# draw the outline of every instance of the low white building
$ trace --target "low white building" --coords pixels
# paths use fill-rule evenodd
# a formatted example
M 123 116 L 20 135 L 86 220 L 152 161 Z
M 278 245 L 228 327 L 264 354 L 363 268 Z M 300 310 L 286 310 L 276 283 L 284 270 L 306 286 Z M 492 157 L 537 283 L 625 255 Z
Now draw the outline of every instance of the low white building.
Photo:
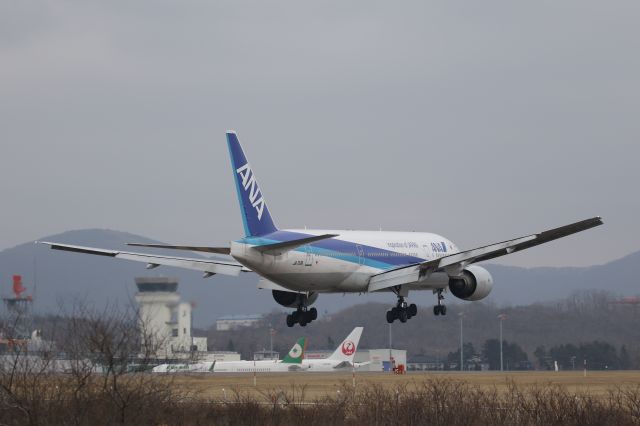
M 357 350 L 354 361 L 357 363 L 362 362 L 370 362 L 358 370 L 362 371 L 387 371 L 391 372 L 394 367 L 404 366 L 405 371 L 406 369 L 406 350 L 394 349 L 371 349 L 367 350 Z
M 226 351 L 219 351 L 217 352 L 209 352 L 201 353 L 197 354 L 197 360 L 201 362 L 220 361 L 225 361 L 223 362 L 232 361 L 240 361 L 241 357 L 240 353 L 236 352 Z
M 403 364 L 406 371 L 407 358 L 406 360 L 406 350 L 392 349 L 358 349 L 354 358 L 354 362 L 359 363 L 369 362 L 369 364 L 359 367 L 358 371 L 387 371 L 391 372 L 394 366 L 397 367 Z M 326 358 L 332 354 L 333 350 L 319 350 L 315 351 L 309 351 L 305 352 L 305 359 L 321 359 Z
M 262 323 L 264 316 L 262 315 L 255 314 L 253 315 L 229 315 L 221 317 L 216 320 L 216 331 L 227 331 L 232 330 L 243 327 L 253 327 L 258 326 Z

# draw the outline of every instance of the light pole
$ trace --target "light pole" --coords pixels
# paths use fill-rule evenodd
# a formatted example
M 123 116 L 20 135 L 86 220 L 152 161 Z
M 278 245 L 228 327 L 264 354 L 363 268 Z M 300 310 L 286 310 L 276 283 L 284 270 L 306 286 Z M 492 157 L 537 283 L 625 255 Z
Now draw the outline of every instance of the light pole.
M 270 352 L 269 356 L 272 357 L 273 357 L 273 337 L 275 333 L 275 329 L 272 328 L 271 324 L 269 325 L 270 341 Z
M 506 314 L 501 314 L 499 315 L 498 316 L 499 320 L 500 338 L 499 342 L 500 352 L 500 371 L 503 372 L 503 320 L 507 318 Z
M 460 318 L 460 371 L 463 371 L 464 367 L 463 343 L 463 324 L 464 312 L 461 312 L 458 314 Z
M 389 323 L 389 361 L 390 369 L 393 369 L 393 364 L 392 359 L 393 361 L 392 344 L 392 323 Z M 393 370 L 389 370 L 392 371 L 393 373 Z

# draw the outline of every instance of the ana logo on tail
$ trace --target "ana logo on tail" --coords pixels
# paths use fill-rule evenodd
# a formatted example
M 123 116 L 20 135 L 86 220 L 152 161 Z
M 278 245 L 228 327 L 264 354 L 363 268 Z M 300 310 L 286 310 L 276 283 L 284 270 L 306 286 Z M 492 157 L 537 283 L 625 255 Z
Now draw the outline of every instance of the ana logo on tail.
M 354 354 L 356 350 L 356 346 L 352 341 L 348 340 L 346 340 L 342 345 L 342 353 L 347 356 L 350 356 Z
M 261 220 L 265 205 L 265 202 L 257 183 L 254 175 L 250 167 L 249 163 L 247 163 L 237 169 L 236 171 L 242 179 L 242 185 L 245 191 L 249 190 L 249 199 L 253 207 L 256 209 L 258 220 Z

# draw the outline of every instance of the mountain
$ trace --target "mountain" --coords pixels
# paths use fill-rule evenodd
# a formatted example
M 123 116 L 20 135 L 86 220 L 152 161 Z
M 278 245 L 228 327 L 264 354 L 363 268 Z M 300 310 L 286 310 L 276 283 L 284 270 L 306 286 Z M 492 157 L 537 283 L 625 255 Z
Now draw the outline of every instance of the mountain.
M 618 295 L 640 295 L 640 250 L 622 258 L 602 265 L 578 268 L 574 267 L 566 267 L 552 268 L 548 267 L 524 268 L 491 264 L 486 266 L 494 278 L 495 286 L 488 299 L 500 304 L 526 304 L 534 302 L 546 302 L 566 297 L 576 291 L 593 289 L 600 290 L 606 290 Z
M 231 314 L 266 313 L 279 308 L 268 291 L 256 289 L 258 278 L 253 274 L 243 274 L 237 278 L 218 275 L 204 280 L 198 272 L 166 267 L 149 270 L 141 263 L 51 250 L 46 246 L 29 242 L 0 252 L 0 293 L 7 296 L 11 290 L 11 274 L 21 274 L 29 293 L 35 296 L 34 308 L 40 312 L 56 312 L 61 304 L 67 306 L 77 299 L 93 302 L 99 306 L 109 303 L 130 303 L 136 290 L 133 279 L 138 276 L 171 276 L 179 279 L 179 290 L 184 301 L 195 301 L 194 321 L 197 326 L 207 326 L 220 316 Z M 495 288 L 486 301 L 501 304 L 525 304 L 550 301 L 566 297 L 577 289 L 604 289 L 620 295 L 631 295 L 640 293 L 638 277 L 640 270 L 640 251 L 608 264 L 584 268 L 522 268 L 497 265 L 485 265 L 495 277 Z M 126 249 L 126 242 L 161 243 L 135 234 L 103 229 L 73 230 L 39 240 L 115 249 Z M 362 296 L 349 294 L 321 295 L 315 305 L 321 313 L 334 312 L 357 303 L 378 302 L 391 306 L 396 300 L 389 292 Z M 410 293 L 410 300 L 422 307 L 430 307 L 435 301 L 433 294 L 427 291 Z M 170 255 L 198 257 L 196 253 L 173 251 L 154 251 Z M 450 294 L 446 300 L 450 304 L 456 302 Z M 33 289 L 35 272 L 37 288 Z

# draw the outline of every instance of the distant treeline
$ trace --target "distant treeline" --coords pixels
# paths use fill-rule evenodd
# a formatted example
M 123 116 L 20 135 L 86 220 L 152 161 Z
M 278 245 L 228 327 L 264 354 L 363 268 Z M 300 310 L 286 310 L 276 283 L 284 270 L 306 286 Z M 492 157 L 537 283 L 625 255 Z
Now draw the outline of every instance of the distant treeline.
M 554 369 L 554 364 L 556 361 L 560 369 L 567 370 L 587 368 L 593 370 L 599 370 L 614 369 L 618 370 L 639 369 L 636 363 L 632 362 L 630 354 L 625 345 L 621 346 L 619 351 L 610 343 L 598 341 L 588 343 L 584 343 L 577 345 L 571 344 L 558 345 L 547 349 L 543 346 L 539 346 L 534 352 L 538 365 L 549 370 Z
M 560 370 L 579 370 L 586 367 L 590 370 L 622 370 L 635 369 L 628 351 L 624 345 L 618 351 L 611 343 L 596 341 L 578 345 L 570 344 L 557 345 L 547 349 L 543 346 L 539 346 L 534 352 L 535 364 L 530 359 L 528 355 L 517 343 L 504 340 L 502 347 L 502 360 L 504 370 L 529 370 L 537 368 L 544 370 L 554 370 L 556 361 Z M 464 343 L 463 357 L 465 365 L 465 370 L 481 370 L 484 366 L 490 370 L 500 370 L 500 343 L 498 339 L 489 339 L 482 345 L 482 349 L 478 352 L 472 343 Z M 443 366 L 443 370 L 459 369 L 460 361 L 460 349 L 449 353 Z
M 404 324 L 398 323 L 392 325 L 392 343 L 394 347 L 408 350 L 408 358 L 420 354 L 436 359 L 445 360 L 451 355 L 452 362 L 459 362 L 460 332 L 460 313 L 464 313 L 463 326 L 464 342 L 472 345 L 471 355 L 478 355 L 493 369 L 499 369 L 499 315 L 506 315 L 503 324 L 503 360 L 505 368 L 514 369 L 530 365 L 538 369 L 552 368 L 555 360 L 561 369 L 581 368 L 586 357 L 589 369 L 640 369 L 640 306 L 620 303 L 618 296 L 602 291 L 583 291 L 555 303 L 500 307 L 492 303 L 490 298 L 485 302 L 454 302 L 449 294 L 448 314 L 444 317 L 432 315 L 430 306 L 419 306 L 417 316 Z M 384 318 L 386 311 L 392 303 L 391 295 L 389 304 L 371 303 L 356 305 L 334 314 L 319 313 L 319 320 L 304 328 L 287 328 L 284 323 L 285 311 L 276 311 L 266 316 L 263 326 L 229 331 L 216 331 L 214 326 L 200 332 L 208 336 L 210 348 L 219 350 L 236 349 L 246 358 L 250 358 L 254 351 L 270 347 L 270 325 L 276 332 L 273 341 L 274 349 L 284 354 L 296 338 L 303 335 L 308 337 L 308 349 L 335 349 L 335 342 L 340 342 L 355 325 L 365 327 L 360 348 L 386 348 L 389 344 L 389 327 Z

